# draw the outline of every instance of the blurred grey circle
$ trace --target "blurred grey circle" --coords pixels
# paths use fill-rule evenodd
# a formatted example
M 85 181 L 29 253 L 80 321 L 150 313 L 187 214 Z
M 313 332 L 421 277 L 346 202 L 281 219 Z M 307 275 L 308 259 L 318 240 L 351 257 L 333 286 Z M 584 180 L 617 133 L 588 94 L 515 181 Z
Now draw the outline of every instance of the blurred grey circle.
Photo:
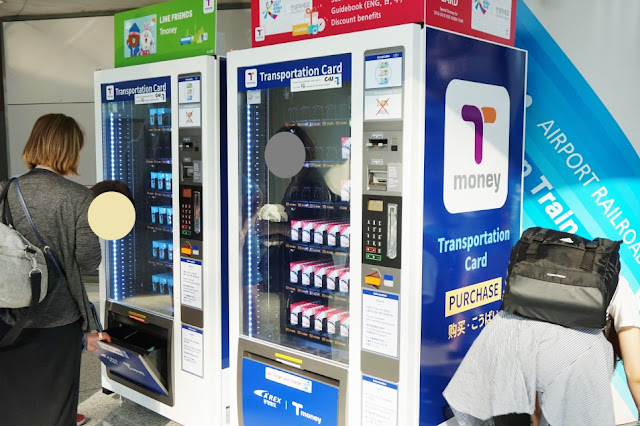
M 265 161 L 271 173 L 281 178 L 290 178 L 298 174 L 304 166 L 305 158 L 305 148 L 303 143 L 299 137 L 290 132 L 284 131 L 275 134 L 268 142 L 265 151 Z

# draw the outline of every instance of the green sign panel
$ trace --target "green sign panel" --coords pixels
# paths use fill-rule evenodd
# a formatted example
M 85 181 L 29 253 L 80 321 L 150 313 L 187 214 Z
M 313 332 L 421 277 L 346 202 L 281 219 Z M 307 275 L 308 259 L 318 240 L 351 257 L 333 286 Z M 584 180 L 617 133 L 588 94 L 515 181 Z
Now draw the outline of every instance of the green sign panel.
M 208 54 L 215 55 L 216 13 L 216 0 L 175 0 L 116 14 L 114 18 L 115 50 L 115 67 L 121 67 Z

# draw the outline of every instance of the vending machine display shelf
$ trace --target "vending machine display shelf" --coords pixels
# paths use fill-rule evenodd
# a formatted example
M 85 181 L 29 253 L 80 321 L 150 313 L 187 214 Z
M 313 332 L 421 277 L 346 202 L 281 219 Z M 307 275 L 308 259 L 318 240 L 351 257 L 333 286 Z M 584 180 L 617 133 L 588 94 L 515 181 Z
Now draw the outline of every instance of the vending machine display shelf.
M 297 126 L 302 127 L 317 127 L 340 126 L 348 126 L 350 125 L 348 120 L 303 120 L 299 121 L 292 121 L 285 123 L 285 127 L 293 127 Z
M 155 197 L 172 198 L 172 193 L 171 191 L 151 190 L 147 190 L 147 195 L 151 197 Z
M 159 159 L 146 159 L 145 162 L 147 164 L 162 164 L 171 165 L 171 158 L 161 158 Z
M 287 242 L 286 247 L 290 249 L 303 251 L 311 253 L 326 254 L 349 257 L 349 247 L 340 247 L 328 246 L 313 244 L 305 243 L 301 243 Z
M 321 289 L 311 286 L 300 285 L 296 284 L 288 283 L 285 285 L 285 289 L 290 292 L 307 296 L 321 297 L 326 300 L 331 301 L 339 302 L 347 304 L 349 303 L 349 293 L 332 291 L 331 290 Z
M 172 233 L 173 229 L 171 225 L 164 226 L 158 225 L 147 225 L 147 229 L 150 230 L 157 232 L 161 232 Z
M 332 202 L 324 202 L 302 201 L 298 201 L 293 200 L 285 202 L 286 207 L 297 208 L 304 208 L 324 210 L 330 210 L 349 211 L 350 207 L 350 203 L 346 201 Z
M 162 267 L 173 268 L 173 261 L 171 260 L 162 260 L 155 259 L 151 260 L 148 260 L 149 263 L 154 266 L 158 266 Z
M 288 325 L 284 328 L 286 332 L 291 335 L 327 345 L 347 350 L 349 344 L 348 337 L 344 337 L 339 335 L 332 335 L 328 333 L 321 332 L 296 326 Z

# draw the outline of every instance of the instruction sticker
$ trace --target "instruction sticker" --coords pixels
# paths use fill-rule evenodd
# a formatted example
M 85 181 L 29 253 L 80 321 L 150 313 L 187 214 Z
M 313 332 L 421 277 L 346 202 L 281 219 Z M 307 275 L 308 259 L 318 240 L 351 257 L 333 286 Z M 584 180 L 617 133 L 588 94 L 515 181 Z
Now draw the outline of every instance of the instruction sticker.
M 398 354 L 398 336 L 399 314 L 399 296 L 392 294 L 368 290 L 363 290 L 363 301 L 362 308 L 363 312 L 362 333 L 362 349 L 391 357 L 397 358 Z
M 179 104 L 192 103 L 200 103 L 200 91 L 201 81 L 200 76 L 192 76 L 190 77 L 184 77 L 180 78 L 178 83 L 179 89 Z
M 202 264 L 200 261 L 189 259 L 181 259 L 181 304 L 183 305 L 202 310 Z
M 362 378 L 362 409 L 361 420 L 362 424 L 374 426 L 396 426 L 398 417 L 398 389 L 397 385 L 375 378 L 364 376 Z
M 182 324 L 182 370 L 202 378 L 203 376 L 203 330 Z
M 201 109 L 199 103 L 198 105 L 186 106 L 180 106 L 179 111 L 179 128 L 192 127 L 201 127 Z
M 402 92 L 402 88 L 391 89 L 380 91 L 367 91 L 365 95 L 364 107 L 365 111 L 365 120 L 396 120 L 402 118 L 402 103 L 403 99 Z

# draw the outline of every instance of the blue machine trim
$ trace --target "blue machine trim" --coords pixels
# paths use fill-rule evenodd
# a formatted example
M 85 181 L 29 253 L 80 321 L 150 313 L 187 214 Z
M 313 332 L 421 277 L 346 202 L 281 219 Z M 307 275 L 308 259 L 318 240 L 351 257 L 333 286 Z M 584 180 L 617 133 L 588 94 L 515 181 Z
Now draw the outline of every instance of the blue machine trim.
M 230 364 L 229 355 L 229 278 L 228 229 L 228 152 L 227 119 L 227 93 L 226 89 L 227 85 L 227 72 L 226 59 L 221 57 L 220 62 L 220 131 L 220 158 L 221 190 L 220 194 L 221 202 L 221 285 L 222 308 L 221 311 L 222 341 L 221 343 L 222 369 L 228 368 Z

